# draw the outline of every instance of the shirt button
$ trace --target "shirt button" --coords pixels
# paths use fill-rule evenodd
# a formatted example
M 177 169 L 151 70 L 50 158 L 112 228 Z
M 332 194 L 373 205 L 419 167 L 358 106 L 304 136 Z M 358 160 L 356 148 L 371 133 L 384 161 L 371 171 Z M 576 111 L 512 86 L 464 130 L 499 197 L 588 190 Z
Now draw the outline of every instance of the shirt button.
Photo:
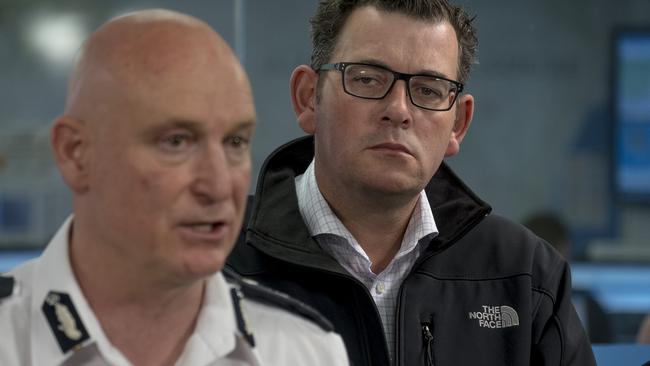
M 385 290 L 385 286 L 383 282 L 378 282 L 375 288 L 375 292 L 378 294 L 382 294 Z

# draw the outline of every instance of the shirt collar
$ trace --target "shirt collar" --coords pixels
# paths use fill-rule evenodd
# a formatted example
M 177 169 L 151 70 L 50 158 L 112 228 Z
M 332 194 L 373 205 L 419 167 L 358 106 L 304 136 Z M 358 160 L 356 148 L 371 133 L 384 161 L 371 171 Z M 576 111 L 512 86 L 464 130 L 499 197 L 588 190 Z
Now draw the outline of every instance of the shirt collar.
M 31 324 L 31 335 L 33 363 L 38 365 L 59 364 L 76 356 L 77 352 L 73 351 L 63 354 L 42 309 L 43 304 L 48 294 L 52 291 L 67 294 L 70 298 L 74 308 L 91 338 L 80 345 L 80 350 L 89 347 L 96 347 L 103 357 L 112 364 L 119 365 L 126 365 L 130 364 L 122 354 L 110 344 L 99 323 L 82 293 L 78 283 L 73 273 L 69 258 L 69 238 L 72 227 L 73 218 L 71 215 L 56 233 L 37 262 L 33 279 L 33 292 L 30 306 L 33 320 Z
M 301 214 L 311 235 L 315 236 L 323 234 L 331 234 L 343 237 L 349 241 L 353 241 L 352 235 L 334 213 L 320 191 L 316 181 L 314 167 L 314 159 L 303 174 L 296 177 L 295 182 L 299 208 Z
M 230 287 L 221 273 L 220 271 L 208 279 L 205 290 L 202 308 L 196 323 L 196 328 L 186 344 L 183 352 L 176 365 L 204 365 L 224 357 L 238 347 L 244 346 L 235 318 L 235 312 L 230 293 Z
M 33 295 L 30 306 L 33 319 L 31 326 L 32 358 L 35 365 L 60 365 L 69 362 L 74 363 L 73 358 L 89 353 L 102 357 L 104 361 L 112 365 L 131 365 L 119 350 L 113 347 L 104 333 L 99 322 L 86 300 L 73 273 L 69 258 L 69 238 L 74 217 L 70 216 L 65 222 L 52 239 L 36 264 L 33 288 Z M 195 330 L 186 343 L 183 353 L 176 364 L 181 365 L 196 365 L 207 364 L 232 352 L 237 347 L 246 347 L 246 343 L 240 339 L 241 335 L 237 327 L 229 287 L 222 274 L 218 272 L 210 277 L 207 281 L 202 307 L 198 317 Z M 63 354 L 41 309 L 44 301 L 50 291 L 68 294 L 73 305 L 89 335 L 90 339 L 81 344 L 79 350 Z
M 356 251 L 367 259 L 368 257 L 349 231 L 334 213 L 320 191 L 315 176 L 315 163 L 313 159 L 311 163 L 303 174 L 296 177 L 295 182 L 299 209 L 309 231 L 312 236 L 331 234 L 344 238 Z M 396 259 L 412 251 L 418 244 L 422 238 L 437 235 L 438 231 L 426 193 L 422 189 L 420 193 L 418 202 L 410 219 L 399 251 L 396 256 Z

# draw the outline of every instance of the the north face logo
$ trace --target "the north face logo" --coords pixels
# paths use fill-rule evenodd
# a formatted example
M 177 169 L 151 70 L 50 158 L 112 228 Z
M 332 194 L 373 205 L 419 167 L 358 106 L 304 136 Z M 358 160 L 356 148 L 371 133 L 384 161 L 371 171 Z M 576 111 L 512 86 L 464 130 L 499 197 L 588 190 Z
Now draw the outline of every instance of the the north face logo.
M 505 328 L 519 325 L 519 318 L 517 312 L 511 307 L 503 305 L 504 306 L 488 306 L 482 305 L 483 311 L 473 312 L 469 312 L 469 319 L 477 320 L 480 327 L 495 329 L 496 328 Z

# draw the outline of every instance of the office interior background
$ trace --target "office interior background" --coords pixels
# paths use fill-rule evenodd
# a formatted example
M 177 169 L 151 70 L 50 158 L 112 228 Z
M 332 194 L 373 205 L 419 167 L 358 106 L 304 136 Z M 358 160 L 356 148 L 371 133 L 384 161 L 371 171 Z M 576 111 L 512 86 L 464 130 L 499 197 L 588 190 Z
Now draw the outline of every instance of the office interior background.
M 602 342 L 633 342 L 641 318 L 650 311 L 650 1 L 644 0 L 543 0 L 461 0 L 475 17 L 479 35 L 479 60 L 465 89 L 477 99 L 474 121 L 458 156 L 446 160 L 475 192 L 492 205 L 495 212 L 520 222 L 537 213 L 550 213 L 569 227 L 570 255 L 575 288 L 585 290 L 598 303 L 609 328 Z M 98 1 L 76 0 L 0 0 L 0 211 L 0 273 L 39 253 L 71 210 L 70 196 L 51 159 L 48 136 L 51 121 L 64 110 L 66 80 L 74 54 L 85 37 L 108 18 L 141 8 L 160 7 L 189 13 L 209 23 L 232 45 L 249 73 L 255 96 L 259 122 L 253 149 L 254 172 L 258 171 L 265 157 L 277 146 L 303 134 L 297 125 L 290 104 L 288 80 L 294 67 L 310 60 L 309 18 L 316 7 L 317 0 L 224 0 L 214 1 L 130 0 Z M 588 307 L 576 297 L 576 305 L 585 322 L 589 324 Z M 597 319 L 591 327 L 601 326 Z

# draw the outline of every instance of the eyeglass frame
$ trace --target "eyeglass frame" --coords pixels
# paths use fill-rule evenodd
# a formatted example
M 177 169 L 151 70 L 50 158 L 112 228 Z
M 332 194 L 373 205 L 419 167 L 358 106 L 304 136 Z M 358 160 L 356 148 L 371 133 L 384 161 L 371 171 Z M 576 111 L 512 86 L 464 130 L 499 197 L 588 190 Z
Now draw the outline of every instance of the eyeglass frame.
M 379 100 L 384 99 L 391 91 L 395 84 L 399 80 L 404 80 L 406 85 L 406 90 L 412 104 L 422 109 L 434 111 L 449 111 L 457 101 L 464 88 L 464 84 L 458 81 L 436 75 L 420 74 L 408 74 L 395 71 L 383 66 L 374 64 L 358 62 L 339 62 L 335 63 L 329 63 L 321 65 L 317 72 L 324 71 L 341 71 L 341 81 L 344 91 L 348 94 L 362 99 Z M 347 90 L 345 83 L 345 69 L 352 65 L 369 66 L 385 70 L 393 74 L 393 80 L 391 84 L 384 95 L 380 97 L 365 97 L 354 94 Z M 411 94 L 410 79 L 417 76 L 418 77 L 428 77 L 443 80 L 452 83 L 456 88 L 456 92 L 453 100 L 446 109 L 435 109 L 422 106 L 415 103 Z

